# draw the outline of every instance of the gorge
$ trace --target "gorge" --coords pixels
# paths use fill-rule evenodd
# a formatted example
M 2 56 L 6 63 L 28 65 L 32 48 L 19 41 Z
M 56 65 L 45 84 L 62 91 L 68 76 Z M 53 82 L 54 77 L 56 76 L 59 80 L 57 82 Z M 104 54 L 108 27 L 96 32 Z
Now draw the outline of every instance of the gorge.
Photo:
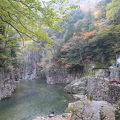
M 0 120 L 119 120 L 120 118 L 120 45 L 120 0 L 80 0 L 82 1 L 74 0 L 24 0 L 5 0 L 0 2 Z

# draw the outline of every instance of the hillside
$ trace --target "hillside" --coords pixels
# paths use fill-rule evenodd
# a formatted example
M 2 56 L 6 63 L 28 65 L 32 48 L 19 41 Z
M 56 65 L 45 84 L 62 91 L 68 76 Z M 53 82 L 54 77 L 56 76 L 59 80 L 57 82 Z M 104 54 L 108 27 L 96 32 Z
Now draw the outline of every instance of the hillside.
M 119 4 L 115 3 L 120 1 L 118 1 L 102 0 L 104 1 L 100 1 L 93 5 L 95 9 L 90 9 L 86 12 L 86 3 L 88 6 L 88 1 L 82 3 L 82 8 L 74 10 L 70 13 L 70 17 L 63 26 L 64 26 L 64 32 L 58 33 L 52 32 L 52 36 L 54 34 L 53 38 L 54 37 L 58 42 L 56 42 L 54 47 L 55 51 L 53 51 L 53 59 L 54 63 L 56 66 L 61 65 L 65 67 L 65 69 L 69 70 L 78 69 L 85 68 L 85 72 L 90 66 L 94 65 L 97 66 L 104 66 L 108 67 L 111 65 L 115 64 L 115 62 L 116 52 L 120 51 L 120 25 L 118 11 L 119 13 Z M 114 6 L 116 9 L 116 11 L 114 11 Z M 92 5 L 93 3 L 89 1 Z M 83 6 L 85 7 L 83 10 Z M 58 43 L 62 41 L 60 44 Z

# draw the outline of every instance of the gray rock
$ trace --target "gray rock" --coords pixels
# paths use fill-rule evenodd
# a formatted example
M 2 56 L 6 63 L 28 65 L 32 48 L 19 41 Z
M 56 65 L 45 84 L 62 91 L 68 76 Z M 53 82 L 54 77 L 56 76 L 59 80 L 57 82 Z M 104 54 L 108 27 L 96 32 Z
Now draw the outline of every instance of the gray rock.
M 111 84 L 110 86 L 109 84 L 108 96 L 108 100 L 113 103 L 118 103 L 120 100 L 120 84 Z
M 68 110 L 72 112 L 73 116 L 72 114 L 72 120 L 81 120 L 79 119 L 88 120 L 101 120 L 101 118 L 103 115 L 105 119 L 103 120 L 115 120 L 115 108 L 109 103 L 105 101 L 93 101 L 85 100 L 83 101 L 78 101 L 73 103 L 69 103 L 68 108 Z
M 108 85 L 109 81 L 108 79 L 104 79 L 92 77 L 84 77 L 80 79 L 79 79 L 76 81 L 72 82 L 72 83 L 67 85 L 65 88 L 65 90 L 69 93 L 76 94 L 80 93 L 84 95 L 87 95 L 88 97 L 92 97 L 92 99 L 97 100 L 106 100 L 108 95 Z
M 87 98 L 87 96 L 85 95 L 79 94 L 75 94 L 72 96 L 76 99 L 74 100 L 86 100 Z
M 58 68 L 60 69 L 56 68 L 48 68 L 50 69 L 46 69 L 46 74 L 45 72 L 46 78 L 48 80 L 46 80 L 48 84 L 52 84 L 63 83 L 69 83 L 75 79 L 72 75 L 68 74 L 66 70 L 63 68 Z
M 12 91 L 13 93 L 16 87 L 16 83 L 15 79 L 16 81 L 15 75 L 16 75 L 14 71 L 11 69 L 8 70 L 7 67 L 4 71 L 4 69 L 0 69 L 0 100 L 4 98 L 10 97 L 12 93 Z

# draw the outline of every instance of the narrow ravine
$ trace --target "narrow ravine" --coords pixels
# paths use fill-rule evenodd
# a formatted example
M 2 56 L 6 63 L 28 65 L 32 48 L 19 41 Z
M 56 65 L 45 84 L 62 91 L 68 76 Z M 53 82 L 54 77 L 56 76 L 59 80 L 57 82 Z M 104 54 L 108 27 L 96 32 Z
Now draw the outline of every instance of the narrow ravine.
M 120 120 L 120 0 L 1 0 L 0 3 L 0 120 Z
M 25 80 L 27 81 L 22 81 L 19 83 L 17 88 L 15 92 L 12 96 L 11 98 L 3 100 L 0 103 L 0 120 L 31 120 L 35 118 L 37 116 L 42 116 L 49 115 L 53 110 L 57 116 L 57 114 L 62 114 L 66 108 L 69 102 L 73 100 L 73 98 L 69 95 L 66 93 L 65 93 L 63 89 L 64 85 L 47 85 L 44 81 L 38 80 Z

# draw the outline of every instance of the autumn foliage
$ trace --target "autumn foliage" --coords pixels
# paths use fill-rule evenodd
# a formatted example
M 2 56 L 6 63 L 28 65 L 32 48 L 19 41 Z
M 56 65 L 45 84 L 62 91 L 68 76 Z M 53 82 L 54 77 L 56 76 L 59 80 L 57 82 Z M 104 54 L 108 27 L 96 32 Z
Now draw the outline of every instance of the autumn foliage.
M 70 38 L 69 41 L 80 39 L 83 37 L 80 36 L 74 36 Z
M 70 48 L 70 46 L 68 45 L 64 45 L 63 47 L 62 45 L 61 51 L 63 51 Z
M 84 39 L 87 39 L 95 35 L 97 31 L 98 30 L 94 30 L 89 32 L 84 32 L 82 35 Z

